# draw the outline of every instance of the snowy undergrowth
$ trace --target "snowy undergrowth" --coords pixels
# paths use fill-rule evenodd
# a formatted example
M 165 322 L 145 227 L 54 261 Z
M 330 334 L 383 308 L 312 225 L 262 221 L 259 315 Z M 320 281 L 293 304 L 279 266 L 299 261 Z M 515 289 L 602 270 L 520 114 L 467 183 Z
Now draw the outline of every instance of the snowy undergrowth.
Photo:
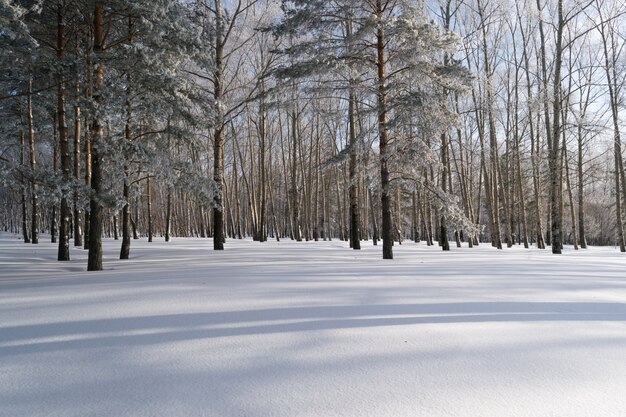
M 382 261 L 379 248 L 365 242 L 362 251 L 349 250 L 345 242 L 276 242 L 228 241 L 225 252 L 213 252 L 207 239 L 176 239 L 171 243 L 132 241 L 131 260 L 118 261 L 119 242 L 104 240 L 104 272 L 85 273 L 86 251 L 72 247 L 71 262 L 57 263 L 55 244 L 26 245 L 7 235 L 0 238 L 0 416 L 281 416 L 498 417 L 509 416 L 626 416 L 626 257 L 613 248 L 566 249 L 561 257 L 535 249 L 454 248 L 449 253 L 410 242 L 394 247 L 395 260 Z

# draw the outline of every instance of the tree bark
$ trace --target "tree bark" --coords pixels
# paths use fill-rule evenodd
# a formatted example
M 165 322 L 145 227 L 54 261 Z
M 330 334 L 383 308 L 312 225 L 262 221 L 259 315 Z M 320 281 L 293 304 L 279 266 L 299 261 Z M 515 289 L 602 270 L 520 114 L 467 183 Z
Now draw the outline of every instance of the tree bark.
M 22 234 L 24 243 L 30 243 L 30 240 L 28 232 L 27 205 L 26 190 L 26 177 L 24 173 L 26 164 L 25 163 L 25 154 L 24 150 L 25 142 L 24 133 L 21 129 L 19 133 L 20 153 L 20 164 L 22 171 L 21 175 L 20 188 L 20 193 L 22 216 Z
M 441 186 L 443 192 L 447 192 L 448 184 L 448 173 L 449 163 L 447 133 L 441 133 L 441 157 L 442 163 Z M 449 251 L 450 247 L 448 237 L 448 230 L 446 222 L 447 222 L 445 214 L 442 208 L 440 215 L 439 236 L 439 242 L 443 251 Z
M 215 112 L 213 176 L 213 180 L 215 189 L 213 199 L 213 242 L 214 250 L 223 250 L 225 241 L 224 230 L 224 198 L 223 194 L 224 182 L 224 119 L 223 112 L 224 100 L 222 87 L 224 42 L 222 7 L 222 0 L 215 0 L 215 17 L 216 21 L 215 44 L 215 67 L 213 80 L 214 88 Z
M 147 206 L 148 226 L 148 242 L 153 242 L 153 232 L 152 209 L 152 198 L 151 179 L 149 174 L 147 178 L 146 191 Z
M 600 33 L 602 38 L 604 57 L 604 69 L 607 82 L 613 126 L 615 186 L 616 219 L 617 237 L 619 246 L 621 252 L 626 252 L 626 245 L 622 215 L 622 202 L 626 203 L 626 181 L 623 165 L 620 130 L 620 120 L 618 110 L 619 102 L 617 80 L 615 69 L 617 62 L 614 51 L 609 55 L 608 44 L 609 40 L 611 40 L 611 47 L 614 48 L 612 40 L 613 33 L 610 33 L 612 39 L 608 39 L 605 29 L 606 22 L 600 23 Z
M 70 261 L 69 243 L 70 223 L 71 212 L 66 187 L 69 183 L 71 178 L 70 165 L 71 160 L 69 152 L 69 144 L 67 130 L 65 95 L 66 91 L 65 82 L 65 77 L 61 69 L 58 77 L 59 84 L 57 92 L 57 115 L 60 158 L 63 184 L 61 200 L 58 251 L 58 261 Z M 65 53 L 65 19 L 64 14 L 65 2 L 61 1 L 58 5 L 57 14 L 57 43 L 56 54 L 59 62 L 63 60 Z
M 104 50 L 104 2 L 96 2 L 94 9 L 94 21 L 93 25 L 94 35 L 93 51 L 96 58 L 95 76 L 94 103 L 96 110 L 94 114 L 90 128 L 93 145 L 91 152 L 91 185 L 89 238 L 88 271 L 97 271 L 102 270 L 102 242 L 103 220 L 103 209 L 100 198 L 103 191 L 101 159 L 100 153 L 104 138 L 104 127 L 98 111 L 104 104 L 104 68 L 100 58 Z
M 355 250 L 361 250 L 359 231 L 360 227 L 360 214 L 358 188 L 357 163 L 357 157 L 358 145 L 355 124 L 355 109 L 356 97 L 352 80 L 350 81 L 349 102 L 349 132 L 350 142 L 349 179 L 349 194 L 350 216 L 350 246 Z
M 77 184 L 80 179 L 80 164 L 81 152 L 80 148 L 81 124 L 81 112 L 80 107 L 77 103 L 74 108 L 74 170 L 73 174 Z M 74 247 L 83 247 L 81 220 L 82 222 L 82 211 L 79 205 L 79 194 L 77 190 L 75 190 L 73 196 L 74 229 Z M 76 83 L 76 100 L 77 102 L 80 95 L 80 85 L 78 81 Z
M 124 205 L 122 209 L 122 243 L 120 251 L 120 259 L 129 259 L 131 240 L 131 212 L 130 189 L 130 177 L 129 156 L 125 155 L 123 178 L 123 191 Z M 126 119 L 124 133 L 126 142 L 129 143 L 131 140 L 131 125 L 132 112 L 130 100 L 130 74 L 127 78 L 128 83 L 126 92 L 127 96 L 126 107 Z
M 53 119 L 53 140 L 52 169 L 53 173 L 56 177 L 58 168 L 57 164 L 58 158 L 59 148 L 57 115 L 55 112 Z M 55 244 L 57 241 L 58 226 L 57 219 L 58 212 L 57 207 L 57 202 L 55 197 L 52 203 L 50 218 L 50 227 L 51 243 Z
M 36 177 L 35 137 L 34 134 L 33 115 L 32 100 L 32 74 L 29 79 L 27 102 L 27 116 L 28 136 L 30 155 L 30 165 L 31 205 L 31 244 L 38 244 L 38 193 Z
M 382 233 L 383 249 L 383 259 L 393 259 L 393 240 L 390 187 L 390 174 L 388 165 L 390 157 L 388 150 L 387 111 L 386 85 L 385 72 L 385 48 L 386 42 L 382 24 L 383 16 L 383 6 L 381 0 L 376 0 L 376 16 L 379 21 L 376 34 L 377 62 L 377 99 L 378 115 L 379 153 L 381 182 Z

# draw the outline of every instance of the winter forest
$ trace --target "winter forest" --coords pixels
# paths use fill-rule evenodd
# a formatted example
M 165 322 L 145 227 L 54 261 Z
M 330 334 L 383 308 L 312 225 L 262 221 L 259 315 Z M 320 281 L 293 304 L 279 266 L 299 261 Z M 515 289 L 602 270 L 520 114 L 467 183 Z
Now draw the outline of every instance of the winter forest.
M 71 245 L 88 249 L 88 270 L 102 270 L 102 238 L 119 238 L 120 259 L 132 258 L 131 241 L 141 238 L 210 237 L 216 250 L 227 248 L 231 239 L 315 241 L 340 240 L 359 250 L 362 241 L 373 241 L 387 260 L 405 239 L 442 247 L 489 245 L 502 249 L 516 245 L 539 248 L 560 255 L 565 244 L 584 249 L 589 245 L 625 246 L 626 180 L 621 134 L 625 127 L 623 86 L 626 79 L 626 3 L 620 0 L 527 0 L 512 2 L 493 0 L 206 0 L 110 0 L 0 0 L 0 226 L 3 231 L 22 235 L 25 243 L 37 244 L 42 233 L 58 245 L 58 261 L 69 260 Z

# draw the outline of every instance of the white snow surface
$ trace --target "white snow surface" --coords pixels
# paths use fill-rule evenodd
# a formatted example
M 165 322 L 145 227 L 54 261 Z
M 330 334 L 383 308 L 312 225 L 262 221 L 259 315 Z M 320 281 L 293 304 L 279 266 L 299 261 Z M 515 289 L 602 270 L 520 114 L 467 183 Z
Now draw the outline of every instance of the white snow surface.
M 408 242 L 394 247 L 395 260 L 381 260 L 381 249 L 366 241 L 361 252 L 348 249 L 346 241 L 312 242 L 229 240 L 224 251 L 213 251 L 210 239 L 175 239 L 169 243 L 132 240 L 131 260 L 118 261 L 120 241 L 104 240 L 104 271 L 86 273 L 86 251 L 72 247 L 70 262 L 56 262 L 56 245 L 45 242 L 32 246 L 6 234 L 0 237 L 0 417 L 102 416 L 329 417 L 337 416 L 450 417 L 613 417 L 626 417 L 626 257 L 614 248 L 565 249 L 563 256 L 552 255 L 549 250 L 514 248 L 497 251 L 486 244 L 443 252 L 438 248 Z

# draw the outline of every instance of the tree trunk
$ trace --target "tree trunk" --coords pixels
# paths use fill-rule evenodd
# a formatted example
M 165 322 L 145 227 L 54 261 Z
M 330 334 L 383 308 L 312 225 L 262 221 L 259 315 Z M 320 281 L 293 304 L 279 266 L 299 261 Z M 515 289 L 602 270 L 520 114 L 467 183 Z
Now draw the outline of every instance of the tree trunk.
M 27 112 L 28 137 L 30 154 L 31 194 L 31 244 L 38 244 L 38 194 L 36 176 L 35 138 L 34 133 L 32 101 L 32 75 L 29 79 L 28 89 Z
M 514 133 L 514 160 L 515 183 L 514 187 L 517 191 L 518 199 L 519 203 L 518 214 L 521 225 L 521 238 L 525 248 L 528 249 L 529 245 L 527 219 L 524 186 L 523 188 L 521 161 L 521 143 L 519 128 L 519 75 L 520 65 L 516 60 L 514 90 L 514 125 L 513 129 Z M 517 58 L 517 49 L 515 41 L 513 45 L 514 50 L 514 54 Z M 532 129 L 532 119 L 529 118 L 531 127 Z
M 486 23 L 484 19 L 482 5 L 478 0 L 478 12 L 481 19 L 482 39 L 482 45 L 484 64 L 484 70 L 487 84 L 486 89 L 487 120 L 489 132 L 489 155 L 490 165 L 489 167 L 491 172 L 489 176 L 485 175 L 486 194 L 488 192 L 488 200 L 491 200 L 491 214 L 492 220 L 489 224 L 493 225 L 491 232 L 492 238 L 492 245 L 502 250 L 502 244 L 500 230 L 500 219 L 499 198 L 500 194 L 499 179 L 499 161 L 495 119 L 493 108 L 493 95 L 492 74 L 487 47 L 487 34 Z
M 71 175 L 69 145 L 67 130 L 66 116 L 65 93 L 66 92 L 64 75 L 62 71 L 59 75 L 59 84 L 57 92 L 57 112 L 58 134 L 60 149 L 60 158 L 63 184 L 62 191 L 60 213 L 59 238 L 58 249 L 58 261 L 70 261 L 69 245 L 70 223 L 71 212 L 68 197 L 68 193 L 66 188 L 70 181 Z M 64 46 L 65 42 L 65 23 L 64 14 L 65 2 L 61 1 L 58 6 L 57 15 L 57 60 L 62 61 L 64 57 L 65 50 Z
M 390 174 L 388 165 L 390 157 L 388 153 L 387 108 L 385 70 L 385 42 L 384 30 L 382 25 L 383 17 L 383 8 L 381 0 L 376 0 L 376 16 L 379 21 L 376 34 L 377 60 L 376 59 L 377 71 L 377 96 L 378 118 L 379 146 L 379 151 L 381 182 L 382 233 L 383 249 L 383 259 L 393 259 L 393 239 L 391 211 L 390 180 Z
M 587 247 L 586 239 L 585 222 L 584 197 L 584 188 L 583 165 L 583 142 L 582 125 L 579 121 L 577 132 L 578 146 L 577 163 L 578 185 L 578 224 L 579 240 L 581 248 L 586 249 Z
M 59 146 L 58 141 L 58 132 L 57 117 L 56 112 L 53 119 L 53 141 L 52 170 L 55 176 L 57 175 L 57 171 L 58 151 Z M 57 243 L 57 235 L 58 231 L 57 226 L 57 202 L 55 197 L 52 203 L 50 218 L 50 227 L 51 243 Z
M 128 159 L 126 155 L 124 164 L 123 193 L 124 205 L 122 209 L 122 243 L 120 251 L 120 259 L 129 259 L 131 240 L 131 213 L 130 190 L 130 171 Z M 130 103 L 127 100 L 127 115 L 125 129 L 125 140 L 130 142 L 131 138 L 130 122 L 131 116 Z
M 74 108 L 74 170 L 73 174 L 77 184 L 78 184 L 80 177 L 80 159 L 81 155 L 80 150 L 81 120 L 81 114 L 80 107 L 77 103 Z M 82 211 L 79 205 L 79 194 L 77 190 L 75 190 L 73 196 L 74 229 L 74 247 L 83 247 L 81 220 L 82 222 Z M 80 94 L 80 85 L 78 81 L 76 83 L 76 101 L 78 101 Z
M 214 250 L 223 250 L 225 241 L 224 230 L 224 198 L 223 194 L 224 180 L 224 132 L 223 99 L 223 92 L 222 88 L 224 40 L 222 16 L 222 0 L 215 0 L 215 19 L 216 23 L 215 42 L 215 65 L 213 81 L 214 87 L 215 115 L 213 180 L 215 189 L 213 200 L 213 238 Z
M 165 231 L 165 242 L 170 242 L 171 218 L 172 213 L 171 208 L 171 187 L 168 186 L 167 192 L 166 207 Z
M 148 242 L 153 242 L 153 233 L 152 210 L 152 199 L 151 180 L 149 174 L 147 178 L 146 191 L 147 206 L 148 226 Z
M 98 1 L 94 7 L 94 41 L 93 50 L 96 58 L 94 104 L 96 109 L 90 128 L 93 145 L 91 152 L 91 182 L 92 194 L 90 200 L 90 213 L 88 267 L 88 271 L 95 271 L 102 270 L 102 245 L 103 209 L 99 198 L 104 190 L 102 182 L 102 172 L 100 151 L 104 138 L 104 127 L 98 111 L 104 104 L 104 68 L 100 58 L 104 50 L 104 3 Z
M 441 186 L 443 192 L 447 192 L 448 171 L 449 165 L 447 133 L 441 133 L 441 157 L 442 163 Z M 442 208 L 440 216 L 439 239 L 440 245 L 443 251 L 449 251 L 450 247 L 448 239 L 448 233 L 447 222 L 444 210 Z
M 20 151 L 20 166 L 22 170 L 21 176 L 20 187 L 20 193 L 22 216 L 22 234 L 24 243 L 30 243 L 30 239 L 28 233 L 27 207 L 26 188 L 26 178 L 24 173 L 25 169 L 25 155 L 24 150 L 25 142 L 24 133 L 21 129 L 19 133 Z
M 624 203 L 626 203 L 626 180 L 624 176 L 621 142 L 620 129 L 619 125 L 620 121 L 618 110 L 619 102 L 619 88 L 615 71 L 615 67 L 618 63 L 614 51 L 611 55 L 611 60 L 608 48 L 608 44 L 609 40 L 605 31 L 606 22 L 602 22 L 600 28 L 600 33 L 603 41 L 604 63 L 604 68 L 608 87 L 610 104 L 613 124 L 615 184 L 616 222 L 618 244 L 621 252 L 626 252 L 626 244 L 624 234 L 624 229 L 622 215 L 622 193 L 624 193 Z M 611 42 L 614 34 L 611 33 L 611 39 Z
M 291 116 L 291 137 L 292 141 L 291 146 L 291 185 L 290 185 L 292 224 L 292 238 L 298 242 L 302 241 L 300 222 L 299 200 L 297 166 L 298 132 L 298 117 L 297 110 L 295 107 Z

